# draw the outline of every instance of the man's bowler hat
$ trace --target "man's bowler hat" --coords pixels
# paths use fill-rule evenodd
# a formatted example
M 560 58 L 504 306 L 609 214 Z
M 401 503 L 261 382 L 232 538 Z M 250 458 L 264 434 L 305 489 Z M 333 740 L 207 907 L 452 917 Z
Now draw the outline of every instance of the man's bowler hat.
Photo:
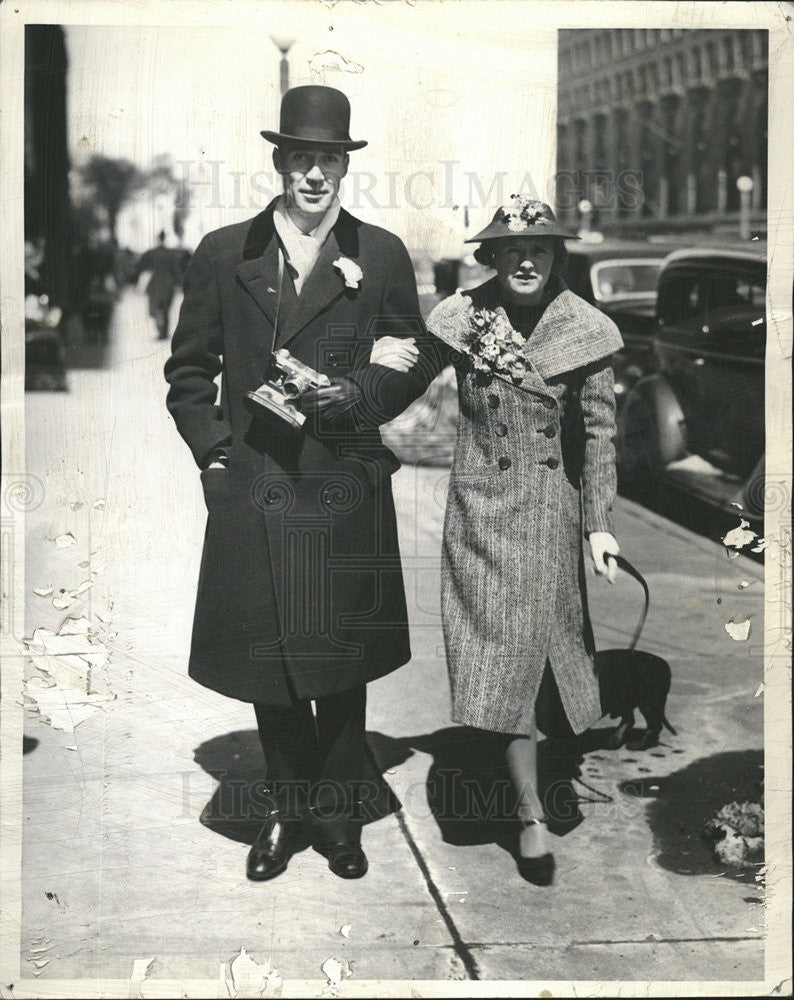
M 306 85 L 290 89 L 283 96 L 280 112 L 280 128 L 278 132 L 263 130 L 260 134 L 269 141 L 277 145 L 286 141 L 329 144 L 348 151 L 362 148 L 367 145 L 367 140 L 352 141 L 349 134 L 350 104 L 345 94 L 333 88 L 316 85 Z

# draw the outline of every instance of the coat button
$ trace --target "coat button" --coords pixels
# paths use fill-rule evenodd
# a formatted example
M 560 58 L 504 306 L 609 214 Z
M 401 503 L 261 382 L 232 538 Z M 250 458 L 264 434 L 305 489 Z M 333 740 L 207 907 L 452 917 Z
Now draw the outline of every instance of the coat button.
M 500 404 L 500 400 L 497 394 L 490 393 L 487 398 L 488 406 L 493 409 L 497 409 Z
M 264 495 L 263 499 L 266 505 L 270 505 L 274 503 L 275 498 L 272 493 L 269 492 Z
M 548 409 L 552 409 L 555 405 L 555 399 L 548 397 L 543 397 L 542 402 L 543 406 Z
M 328 353 L 326 360 L 328 366 L 338 366 L 339 362 L 338 356 L 333 353 Z
M 323 490 L 322 495 L 322 502 L 327 505 L 329 505 L 333 502 L 329 490 Z
M 508 432 L 508 428 L 506 424 L 502 423 L 496 424 L 495 431 L 496 435 L 502 437 L 506 436 Z
M 510 457 L 503 456 L 498 459 L 498 465 L 500 470 L 504 471 L 510 468 L 512 463 Z
M 543 461 L 539 464 L 545 464 L 550 469 L 555 469 L 560 465 L 559 460 L 553 457 L 550 457 Z
M 556 429 L 553 425 L 549 425 L 545 427 L 538 430 L 548 438 L 552 438 L 556 436 Z

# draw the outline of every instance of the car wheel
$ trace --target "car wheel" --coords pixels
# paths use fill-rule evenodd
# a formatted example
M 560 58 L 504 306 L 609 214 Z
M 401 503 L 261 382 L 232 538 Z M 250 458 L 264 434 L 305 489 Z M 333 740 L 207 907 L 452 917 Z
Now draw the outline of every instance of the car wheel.
M 624 486 L 655 489 L 663 477 L 665 466 L 687 454 L 684 418 L 675 396 L 667 383 L 655 376 L 639 383 L 629 394 L 619 416 L 616 445 L 619 480 Z
M 762 456 L 745 484 L 742 497 L 744 509 L 752 518 L 763 519 L 765 513 L 766 499 L 774 501 L 774 491 L 769 491 L 772 495 L 767 499 L 765 472 L 765 456 Z

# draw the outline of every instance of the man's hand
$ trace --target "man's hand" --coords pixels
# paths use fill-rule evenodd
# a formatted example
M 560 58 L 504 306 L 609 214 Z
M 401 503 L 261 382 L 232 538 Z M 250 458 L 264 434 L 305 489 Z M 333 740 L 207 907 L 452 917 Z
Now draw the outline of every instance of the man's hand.
M 596 574 L 602 576 L 606 576 L 610 584 L 614 584 L 617 570 L 617 563 L 615 559 L 609 557 L 618 555 L 620 550 L 617 540 L 611 532 L 590 532 L 589 539 L 593 562 Z
M 415 338 L 398 338 L 386 335 L 374 342 L 369 363 L 378 364 L 403 372 L 407 372 L 415 365 L 419 355 L 419 351 L 415 344 Z
M 361 392 L 357 384 L 348 378 L 339 377 L 331 380 L 331 385 L 309 390 L 301 396 L 298 405 L 301 412 L 307 416 L 313 414 L 330 423 L 338 421 L 351 411 L 361 400 Z

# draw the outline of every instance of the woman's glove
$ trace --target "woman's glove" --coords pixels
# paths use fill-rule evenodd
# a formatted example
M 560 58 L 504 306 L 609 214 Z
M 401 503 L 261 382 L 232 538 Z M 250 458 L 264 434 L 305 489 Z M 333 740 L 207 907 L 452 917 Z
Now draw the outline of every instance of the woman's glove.
M 308 390 L 301 396 L 298 405 L 301 412 L 305 415 L 314 415 L 330 424 L 339 423 L 348 415 L 361 400 L 361 391 L 359 387 L 353 380 L 343 377 L 338 377 L 331 380 L 331 385 Z
M 609 532 L 590 532 L 589 539 L 593 562 L 596 574 L 601 576 L 606 575 L 610 584 L 614 584 L 617 570 L 617 561 L 609 556 L 617 556 L 621 550 L 614 535 Z
M 399 338 L 386 335 L 376 340 L 373 345 L 370 360 L 371 364 L 379 364 L 403 372 L 407 372 L 415 365 L 419 355 L 419 351 L 415 344 L 415 338 Z

